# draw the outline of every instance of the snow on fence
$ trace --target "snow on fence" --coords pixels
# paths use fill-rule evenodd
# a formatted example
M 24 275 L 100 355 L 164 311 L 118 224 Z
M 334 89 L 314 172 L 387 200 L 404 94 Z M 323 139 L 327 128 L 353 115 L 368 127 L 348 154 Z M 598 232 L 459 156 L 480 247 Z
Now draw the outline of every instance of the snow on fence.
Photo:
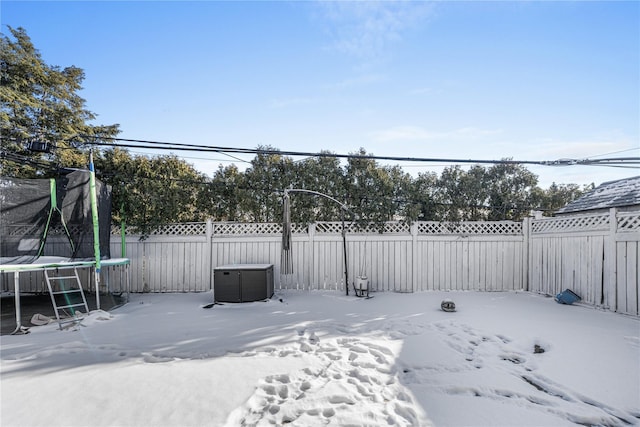
M 386 223 L 382 230 L 375 226 L 360 228 L 347 222 L 347 264 L 350 283 L 356 276 L 367 275 L 373 291 L 413 292 L 435 290 L 461 290 L 484 291 L 522 290 L 551 295 L 568 288 L 579 294 L 583 302 L 622 313 L 640 315 L 638 299 L 640 278 L 639 260 L 640 212 L 618 212 L 614 209 L 603 214 L 577 215 L 512 222 L 508 221 L 445 223 L 436 222 Z M 126 236 L 126 254 L 121 254 L 119 230 L 112 236 L 111 251 L 113 257 L 125 256 L 131 259 L 131 292 L 198 292 L 213 289 L 213 268 L 227 264 L 274 264 L 276 289 L 345 289 L 341 222 L 320 222 L 302 226 L 294 224 L 292 240 L 293 275 L 280 275 L 282 225 L 277 223 L 209 223 L 172 224 L 162 227 L 143 239 L 136 235 Z M 24 291 L 46 290 L 38 277 L 24 274 Z M 3 290 L 11 290 L 12 283 L 0 276 Z

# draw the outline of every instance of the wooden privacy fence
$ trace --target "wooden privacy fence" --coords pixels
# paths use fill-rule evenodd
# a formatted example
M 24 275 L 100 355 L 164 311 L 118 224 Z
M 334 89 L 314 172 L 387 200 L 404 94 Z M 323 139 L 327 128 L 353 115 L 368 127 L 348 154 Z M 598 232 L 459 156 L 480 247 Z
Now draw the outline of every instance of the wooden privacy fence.
M 417 222 L 410 225 L 397 222 L 385 223 L 382 233 L 375 227 L 361 229 L 347 223 L 347 266 L 351 283 L 356 276 L 367 275 L 373 291 L 411 292 L 437 290 L 502 291 L 520 290 L 552 295 L 568 288 L 579 294 L 584 302 L 615 311 L 636 315 L 640 314 L 638 302 L 639 269 L 640 211 L 624 213 L 612 210 L 603 214 L 525 220 L 521 222 L 467 222 L 457 223 Z M 322 222 L 293 227 L 292 243 L 293 275 L 280 275 L 282 225 L 275 223 L 218 223 L 209 221 L 205 223 L 176 224 L 164 226 L 143 240 L 134 235 L 126 236 L 126 254 L 121 254 L 120 237 L 114 235 L 111 244 L 112 257 L 130 257 L 131 292 L 192 292 L 207 291 L 213 288 L 213 268 L 229 264 L 274 264 L 276 289 L 297 289 L 304 290 L 327 289 L 344 290 L 344 256 L 340 222 Z M 41 283 L 25 283 L 25 291 L 40 288 Z M 2 279 L 4 291 L 8 281 Z
M 321 222 L 302 227 L 294 227 L 292 241 L 293 275 L 280 275 L 281 243 L 281 225 L 273 223 L 250 224 L 240 223 L 215 223 L 210 222 L 166 226 L 144 240 L 132 235 L 127 238 L 127 257 L 131 258 L 132 291 L 188 292 L 211 290 L 213 268 L 220 265 L 274 263 L 275 287 L 281 289 L 327 289 L 344 290 L 344 262 L 341 223 Z M 358 229 L 347 224 L 347 264 L 350 279 L 366 274 L 374 291 L 411 292 L 429 290 L 518 290 L 526 288 L 526 255 L 521 222 L 486 222 L 451 224 L 420 222 L 410 225 L 390 221 L 386 224 L 382 234 L 376 229 Z M 114 252 L 118 245 L 114 241 Z
M 534 292 L 552 295 L 568 288 L 580 295 L 583 302 L 615 311 L 640 316 L 639 294 L 640 274 L 640 212 L 619 212 L 612 209 L 608 212 L 599 214 L 571 216 L 536 220 L 531 221 L 529 237 L 529 284 L 528 289 Z

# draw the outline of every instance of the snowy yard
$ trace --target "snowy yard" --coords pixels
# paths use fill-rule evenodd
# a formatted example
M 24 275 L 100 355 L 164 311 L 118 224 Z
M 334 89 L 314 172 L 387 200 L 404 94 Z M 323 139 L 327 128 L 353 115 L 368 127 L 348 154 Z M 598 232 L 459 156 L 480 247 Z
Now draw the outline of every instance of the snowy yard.
M 410 294 L 378 293 L 369 301 L 335 292 L 279 292 L 268 302 L 217 305 L 209 309 L 201 308 L 212 301 L 211 293 L 160 294 L 133 294 L 130 303 L 110 313 L 94 311 L 77 330 L 59 331 L 56 323 L 32 328 L 29 335 L 1 337 L 1 426 L 207 426 L 268 425 L 531 426 L 594 425 L 621 426 L 640 424 L 640 319 L 585 307 L 559 305 L 551 298 L 525 293 L 430 292 Z M 443 298 L 454 299 L 458 311 L 449 314 L 439 309 Z

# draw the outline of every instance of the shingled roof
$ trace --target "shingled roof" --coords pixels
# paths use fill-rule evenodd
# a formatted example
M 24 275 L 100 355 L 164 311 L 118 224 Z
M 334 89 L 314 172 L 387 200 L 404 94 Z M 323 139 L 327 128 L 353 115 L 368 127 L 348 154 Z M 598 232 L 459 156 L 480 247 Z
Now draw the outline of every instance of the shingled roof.
M 640 206 L 640 176 L 635 177 L 606 182 L 586 193 L 581 197 L 570 203 L 556 212 L 560 214 L 570 213 L 618 207 Z

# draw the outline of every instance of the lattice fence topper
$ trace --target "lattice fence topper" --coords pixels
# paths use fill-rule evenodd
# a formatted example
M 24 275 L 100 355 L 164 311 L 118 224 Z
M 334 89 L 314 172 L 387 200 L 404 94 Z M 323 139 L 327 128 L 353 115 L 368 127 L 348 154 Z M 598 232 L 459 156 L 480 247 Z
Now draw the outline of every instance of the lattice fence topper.
M 213 235 L 220 235 L 245 236 L 250 235 L 281 235 L 283 230 L 281 223 L 217 223 L 213 222 Z M 292 233 L 307 233 L 308 228 L 306 225 L 296 224 L 292 224 Z
M 317 222 L 315 228 L 315 232 L 321 234 L 340 234 L 342 231 L 342 222 Z M 345 227 L 348 231 L 349 223 L 345 222 Z
M 407 234 L 411 232 L 411 227 L 408 223 L 400 222 L 385 222 L 383 225 L 382 234 Z M 374 223 L 370 223 L 365 225 L 357 224 L 349 230 L 355 233 L 362 233 L 373 234 L 380 233 L 380 226 Z
M 364 224 L 359 224 L 352 222 L 345 222 L 344 225 L 347 233 L 356 234 L 380 234 L 380 225 L 374 223 Z M 342 234 L 342 222 L 317 222 L 315 225 L 315 230 L 317 234 Z M 409 224 L 400 222 L 386 222 L 382 224 L 382 234 L 406 234 L 410 233 L 410 228 Z
M 206 223 L 184 223 L 182 224 L 173 224 L 162 227 L 156 231 L 159 231 L 153 234 L 178 235 L 206 235 Z
M 359 224 L 352 222 L 345 222 L 344 225 L 347 233 L 356 234 L 380 234 L 380 225 L 372 223 L 366 224 Z M 315 225 L 315 231 L 319 234 L 342 234 L 342 222 L 317 222 Z M 387 222 L 382 225 L 382 232 L 385 234 L 406 234 L 410 232 L 410 227 L 407 223 L 393 222 Z
M 445 222 L 425 221 L 416 223 L 418 235 L 520 235 L 524 232 L 522 222 L 505 221 Z M 562 232 L 597 231 L 609 229 L 609 213 L 593 215 L 580 215 L 532 220 L 531 231 L 535 234 Z M 282 232 L 282 223 L 246 223 L 212 222 L 213 235 L 220 236 L 280 236 Z M 197 235 L 204 236 L 207 232 L 207 222 L 168 224 L 151 231 L 148 235 L 161 235 L 176 236 Z M 640 229 L 640 212 L 619 212 L 617 216 L 617 227 L 619 231 L 635 231 Z M 358 224 L 351 222 L 345 222 L 346 232 L 352 234 L 380 234 L 380 227 L 376 224 Z M 411 225 L 405 222 L 391 221 L 383 224 L 382 234 L 411 234 Z M 315 234 L 342 234 L 342 222 L 315 222 Z M 305 234 L 310 231 L 307 224 L 292 224 L 292 233 L 297 234 Z M 133 227 L 127 226 L 125 232 L 129 235 L 139 234 Z M 120 234 L 120 226 L 112 225 L 111 234 L 115 235 Z M 63 229 L 49 231 L 54 234 L 63 234 Z
M 27 224 L 23 225 L 18 225 L 7 227 L 3 226 L 1 230 L 2 235 L 12 236 L 13 235 L 34 235 L 37 230 L 39 226 L 32 224 Z
M 162 225 L 155 229 L 148 232 L 148 235 L 182 236 L 183 235 L 206 235 L 206 223 L 202 222 L 193 222 L 191 223 L 179 223 Z M 125 233 L 128 235 L 140 235 L 139 231 L 133 226 L 125 226 Z M 111 225 L 111 234 L 114 235 L 120 234 L 121 230 L 120 225 Z
M 640 212 L 631 212 L 627 213 L 618 213 L 617 220 L 617 227 L 619 231 L 635 231 L 640 229 Z
M 494 222 L 471 222 L 451 223 L 429 222 L 417 222 L 418 234 L 453 234 L 476 235 L 513 235 L 522 233 L 522 223 L 507 221 L 496 221 Z M 279 236 L 282 232 L 282 223 L 248 223 L 212 222 L 213 235 L 220 236 Z M 196 223 L 166 224 L 150 232 L 149 235 L 167 235 L 171 236 L 188 235 L 206 235 L 207 223 Z M 352 234 L 380 234 L 380 226 L 374 223 L 364 224 L 358 224 L 351 222 L 344 222 L 346 232 Z M 382 234 L 411 234 L 411 225 L 405 222 L 392 221 L 383 223 Z M 342 222 L 315 222 L 315 234 L 342 234 Z M 292 234 L 308 234 L 308 224 L 292 224 Z M 140 234 L 131 226 L 127 226 L 125 232 L 129 235 L 135 235 Z M 111 234 L 115 235 L 120 234 L 120 226 L 112 225 Z
M 532 233 L 550 233 L 557 232 L 580 231 L 586 231 L 607 230 L 609 226 L 609 213 L 604 213 L 606 214 L 573 216 L 548 218 L 537 220 L 533 220 L 531 229 Z
M 92 230 L 93 226 L 89 224 L 85 225 L 67 225 L 67 229 L 70 234 L 80 234 L 87 231 Z M 48 232 L 51 235 L 65 235 L 67 233 L 62 225 L 58 225 L 50 228 Z
M 522 223 L 518 222 L 506 221 L 469 222 L 468 222 L 418 222 L 418 234 L 451 234 L 474 235 L 519 235 L 523 233 Z

